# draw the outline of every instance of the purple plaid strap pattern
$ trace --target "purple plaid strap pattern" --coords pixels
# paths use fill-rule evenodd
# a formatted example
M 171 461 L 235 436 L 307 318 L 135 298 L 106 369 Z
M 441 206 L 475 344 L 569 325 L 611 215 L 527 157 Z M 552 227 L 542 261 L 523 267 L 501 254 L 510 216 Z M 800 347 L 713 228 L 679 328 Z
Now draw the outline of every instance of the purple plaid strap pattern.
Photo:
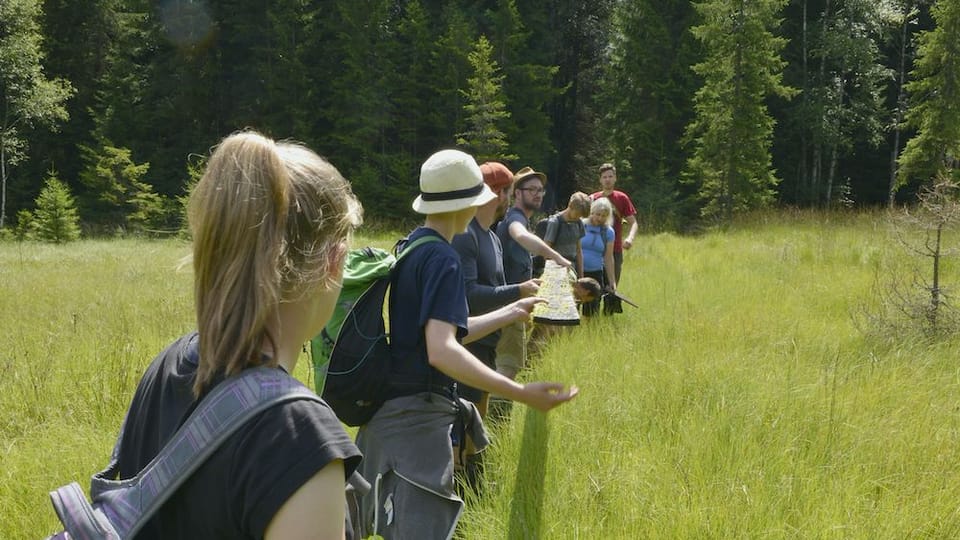
M 303 399 L 321 402 L 317 395 L 294 378 L 279 369 L 260 367 L 248 369 L 219 383 L 204 399 L 153 460 L 133 478 L 117 482 L 115 460 L 102 472 L 91 479 L 91 493 L 94 503 L 91 508 L 76 482 L 50 493 L 54 506 L 71 537 L 76 539 L 95 538 L 132 538 L 184 481 L 239 427 L 264 410 L 282 402 Z

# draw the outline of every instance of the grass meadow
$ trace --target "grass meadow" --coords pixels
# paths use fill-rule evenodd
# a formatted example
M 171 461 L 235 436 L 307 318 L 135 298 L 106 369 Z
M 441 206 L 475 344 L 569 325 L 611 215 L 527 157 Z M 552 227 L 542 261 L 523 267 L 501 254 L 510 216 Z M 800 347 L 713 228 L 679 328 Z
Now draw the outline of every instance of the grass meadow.
M 509 419 L 497 426 L 486 459 L 488 485 L 482 498 L 469 501 L 459 536 L 466 539 L 749 538 L 960 538 L 960 337 L 933 343 L 906 334 L 882 341 L 864 339 L 851 316 L 872 300 L 878 277 L 896 267 L 905 273 L 908 259 L 890 235 L 883 214 L 759 214 L 726 230 L 689 238 L 666 234 L 641 237 L 626 257 L 621 291 L 640 305 L 616 317 L 596 319 L 554 337 L 525 378 L 573 382 L 582 392 L 576 400 L 545 415 L 517 405 Z M 190 247 L 184 241 L 81 241 L 64 246 L 6 243 L 0 246 L 0 538 L 40 538 L 58 526 L 46 492 L 70 481 L 86 482 L 106 462 L 125 409 L 143 368 L 168 342 L 193 327 L 190 273 L 175 268 Z M 943 267 L 945 286 L 960 282 L 960 268 L 950 259 Z M 390 237 L 357 238 L 357 243 L 390 244 Z M 308 360 L 302 358 L 296 375 L 309 380 Z

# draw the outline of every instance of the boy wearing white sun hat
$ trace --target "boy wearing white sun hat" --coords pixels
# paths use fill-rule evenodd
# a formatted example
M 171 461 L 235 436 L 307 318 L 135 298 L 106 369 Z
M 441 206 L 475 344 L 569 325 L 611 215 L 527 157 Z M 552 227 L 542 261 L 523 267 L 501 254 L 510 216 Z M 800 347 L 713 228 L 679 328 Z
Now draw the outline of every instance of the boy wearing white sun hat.
M 454 486 L 451 429 L 458 415 L 469 416 L 467 424 L 478 450 L 486 444 L 482 424 L 472 405 L 456 397 L 457 381 L 546 411 L 575 397 L 578 389 L 557 383 L 517 383 L 497 373 L 471 354 L 461 343 L 472 341 L 512 322 L 527 319 L 539 298 L 525 298 L 490 313 L 470 318 L 459 256 L 450 243 L 454 235 L 465 231 L 478 207 L 498 198 L 484 182 L 482 172 L 473 157 L 458 150 L 442 150 L 429 157 L 420 168 L 419 193 L 412 205 L 414 210 L 425 215 L 425 222 L 407 237 L 405 246 L 425 237 L 433 237 L 403 258 L 392 278 L 389 301 L 391 348 L 391 381 L 387 400 L 370 422 L 358 431 L 357 443 L 364 455 L 360 473 L 375 487 L 362 501 L 361 516 L 364 535 L 378 534 L 386 538 L 450 538 L 463 506 Z

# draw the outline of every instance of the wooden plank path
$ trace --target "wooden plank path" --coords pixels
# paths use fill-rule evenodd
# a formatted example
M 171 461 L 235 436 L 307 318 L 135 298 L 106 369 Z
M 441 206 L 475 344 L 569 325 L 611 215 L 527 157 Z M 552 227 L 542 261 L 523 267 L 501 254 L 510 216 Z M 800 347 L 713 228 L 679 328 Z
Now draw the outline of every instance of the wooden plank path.
M 555 325 L 580 325 L 580 315 L 573 294 L 573 288 L 574 274 L 551 260 L 547 260 L 541 277 L 542 283 L 537 295 L 546 299 L 549 303 L 536 305 L 533 310 L 533 316 L 536 323 Z

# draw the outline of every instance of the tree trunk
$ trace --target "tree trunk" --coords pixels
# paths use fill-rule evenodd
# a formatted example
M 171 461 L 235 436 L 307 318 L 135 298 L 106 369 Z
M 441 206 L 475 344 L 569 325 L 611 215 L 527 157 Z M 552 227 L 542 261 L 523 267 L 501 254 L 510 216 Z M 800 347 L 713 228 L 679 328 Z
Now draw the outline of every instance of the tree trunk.
M 828 171 L 825 195 L 825 202 L 826 200 L 825 208 L 830 208 L 832 204 L 832 193 L 835 176 L 838 152 L 837 144 L 835 143 L 831 145 L 830 160 Z
M 839 135 L 834 135 L 833 139 L 830 144 L 830 160 L 828 168 L 825 198 L 826 204 L 826 208 L 830 208 L 833 201 L 832 197 L 835 178 L 836 167 L 838 158 Z M 844 91 L 844 82 L 846 70 L 844 61 L 841 66 L 840 72 L 841 76 L 837 78 L 835 90 L 836 99 L 835 108 L 839 111 L 843 109 Z M 835 134 L 841 131 L 837 128 L 832 130 Z
M 897 105 L 894 112 L 893 133 L 893 144 L 891 149 L 890 170 L 888 193 L 888 207 L 893 209 L 897 185 L 897 160 L 900 150 L 901 125 L 903 120 L 906 101 L 906 97 L 904 88 L 906 73 L 906 57 L 908 28 L 912 6 L 912 2 L 907 2 L 904 8 L 903 18 L 901 22 L 901 35 L 900 54 L 897 81 Z
M 820 107 L 818 120 L 820 124 L 820 132 L 815 142 L 812 169 L 811 173 L 812 175 L 811 190 L 814 206 L 819 206 L 822 200 L 819 194 L 822 175 L 823 153 L 824 138 L 826 131 L 826 123 L 825 104 L 823 100 L 820 100 Z M 820 40 L 824 40 L 827 33 L 827 21 L 829 20 L 831 9 L 831 1 L 827 0 L 821 15 L 821 33 Z M 826 59 L 826 55 L 821 53 L 818 75 L 817 86 L 822 89 L 825 85 Z
M 813 145 L 810 176 L 811 196 L 811 205 L 815 207 L 820 206 L 820 199 L 819 195 L 820 191 L 820 185 L 822 162 L 822 145 L 820 143 Z
M 809 108 L 809 98 L 810 88 L 808 60 L 807 5 L 807 0 L 803 0 L 802 5 L 802 69 L 803 91 L 802 95 L 803 105 L 802 110 L 807 111 Z M 809 190 L 811 186 L 808 169 L 809 140 L 808 137 L 808 126 L 804 126 L 801 130 L 801 142 L 798 178 L 795 194 L 795 202 L 800 203 L 800 193 L 799 189 L 801 184 Z
M 734 185 L 734 181 L 738 171 L 733 170 L 741 164 L 733 159 L 736 154 L 733 147 L 735 139 L 737 141 L 736 133 L 732 133 L 727 139 L 727 143 L 730 147 L 727 153 L 727 163 L 724 182 L 725 184 L 726 198 L 724 214 L 724 220 L 726 224 L 731 223 L 735 198 Z M 742 90 L 741 86 L 741 82 L 743 74 L 743 57 L 742 46 L 738 44 L 737 50 L 735 55 L 733 71 L 733 76 L 735 83 L 732 99 L 733 103 L 739 103 Z M 738 25 L 745 17 L 742 1 L 739 5 L 738 20 Z
M 932 254 L 933 262 L 933 271 L 932 282 L 930 290 L 931 294 L 931 298 L 930 309 L 928 313 L 928 320 L 934 333 L 937 331 L 938 315 L 939 308 L 941 304 L 941 293 L 939 285 L 939 281 L 942 234 L 944 226 L 942 222 L 937 225 L 935 246 Z
M 7 180 L 7 170 L 6 163 L 5 142 L 1 136 L 0 139 L 0 184 L 3 184 L 0 187 L 0 230 L 4 229 L 5 219 L 6 194 Z

